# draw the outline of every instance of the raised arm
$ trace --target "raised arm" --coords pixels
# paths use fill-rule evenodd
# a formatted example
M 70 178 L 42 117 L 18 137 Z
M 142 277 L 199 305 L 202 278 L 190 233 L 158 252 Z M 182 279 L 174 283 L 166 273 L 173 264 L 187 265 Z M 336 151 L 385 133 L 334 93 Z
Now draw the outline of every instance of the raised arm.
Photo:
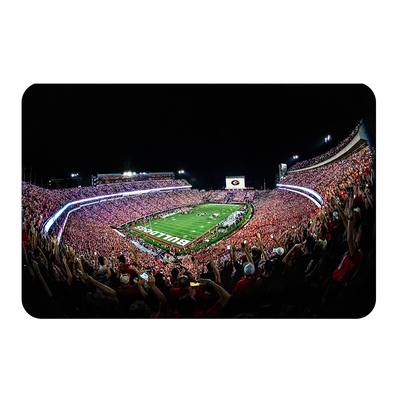
M 275 242 L 277 246 L 278 247 L 282 247 L 283 249 L 284 245 L 281 244 L 281 240 L 283 240 L 284 236 L 287 234 L 288 230 L 285 230 L 281 235 L 279 238 L 276 238 L 274 234 L 273 237 L 272 237 Z
M 254 265 L 254 263 L 249 249 L 247 241 L 246 240 L 246 244 L 245 242 L 244 245 L 243 249 L 246 255 L 247 259 L 250 263 Z
M 85 273 L 82 272 L 82 273 L 84 280 L 85 280 L 101 290 L 110 300 L 115 300 L 116 296 L 116 294 L 115 290 L 106 285 L 103 284 Z
M 155 281 L 155 277 L 153 275 L 149 275 L 148 280 L 147 282 L 150 288 L 154 293 L 159 301 L 164 304 L 167 304 L 167 300 L 165 296 L 159 289 L 156 285 Z
M 218 246 L 216 251 L 217 255 L 217 260 L 218 266 L 220 269 L 221 265 L 221 248 Z
M 365 190 L 362 194 L 364 200 L 364 204 L 366 209 L 370 207 L 373 208 L 374 208 L 373 204 L 373 200 L 371 195 L 367 192 Z
M 216 283 L 219 283 L 217 284 L 221 285 L 221 280 L 219 271 L 216 267 L 214 263 L 214 261 L 212 255 L 212 251 L 210 251 L 209 256 L 209 261 L 215 275 Z
M 292 265 L 292 263 L 293 253 L 294 253 L 296 249 L 300 248 L 307 242 L 305 241 L 301 243 L 298 243 L 292 247 L 282 260 L 282 262 L 290 266 Z
M 147 295 L 146 291 L 145 291 L 143 286 L 145 282 L 145 281 L 139 274 L 138 283 L 138 287 L 141 294 L 144 299 L 146 299 L 148 295 Z
M 48 262 L 46 257 L 44 253 L 43 252 L 43 251 L 39 246 L 38 249 L 41 254 L 41 259 L 42 259 L 45 266 L 48 267 Z
M 236 253 L 236 248 L 234 243 L 232 243 L 230 255 L 231 255 L 231 261 L 233 264 L 237 262 Z
M 140 259 L 138 255 L 135 250 L 134 246 L 131 243 L 130 245 L 129 243 L 128 248 L 132 253 L 135 259 L 136 264 L 140 265 Z
M 199 281 L 201 285 L 209 284 L 214 287 L 215 291 L 219 294 L 220 298 L 218 301 L 224 307 L 227 303 L 231 297 L 229 293 L 221 286 L 209 279 L 200 279 Z
M 72 281 L 72 275 L 67 262 L 65 255 L 64 255 L 62 259 L 67 275 L 67 281 L 68 285 L 71 285 Z
M 54 247 L 55 254 L 54 252 L 56 260 L 59 263 L 61 263 L 60 252 L 59 246 L 56 241 L 54 242 L 55 248 Z
M 199 280 L 201 274 L 200 273 L 200 272 L 197 260 L 196 259 L 193 255 L 191 258 L 191 259 L 196 271 L 196 275 Z
M 354 199 L 350 197 L 347 212 L 347 224 L 348 222 L 347 229 L 347 240 L 350 256 L 353 256 L 357 249 L 357 246 L 355 242 L 355 231 L 354 210 L 354 206 L 353 208 Z
M 165 296 L 159 289 L 156 285 L 155 283 L 155 279 L 153 275 L 149 275 L 148 280 L 148 284 L 150 288 L 153 292 L 159 301 L 159 310 L 157 316 L 156 314 L 156 318 L 162 317 L 166 315 L 168 310 L 168 304 L 167 300 Z
M 266 252 L 265 252 L 261 237 L 260 233 L 257 233 L 257 236 L 259 247 L 261 251 L 264 256 L 265 260 L 269 260 L 269 258 Z
M 52 294 L 47 284 L 41 274 L 39 269 L 38 264 L 33 258 L 31 261 L 31 263 L 33 268 L 38 278 L 40 283 L 50 298 L 51 296 L 52 298 Z
M 335 197 L 332 197 L 332 202 L 335 206 L 338 211 L 340 217 L 345 227 L 347 227 L 347 217 L 337 201 Z

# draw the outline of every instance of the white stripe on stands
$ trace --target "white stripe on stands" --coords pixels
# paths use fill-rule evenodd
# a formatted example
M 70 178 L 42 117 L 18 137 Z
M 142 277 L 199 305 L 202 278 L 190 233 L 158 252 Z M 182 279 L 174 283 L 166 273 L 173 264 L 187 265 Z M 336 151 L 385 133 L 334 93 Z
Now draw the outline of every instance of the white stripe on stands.
M 58 218 L 66 209 L 72 205 L 83 203 L 89 201 L 104 199 L 119 196 L 128 196 L 136 194 L 141 194 L 165 190 L 171 190 L 178 189 L 191 188 L 193 185 L 184 185 L 186 186 L 170 187 L 157 188 L 151 189 L 141 190 L 126 192 L 117 193 L 109 195 L 105 195 L 89 198 L 79 200 L 75 201 L 69 203 L 64 206 L 49 218 L 45 224 L 44 227 L 45 234 L 47 234 L 51 227 Z
M 321 204 L 319 203 L 313 198 L 302 192 L 295 190 L 282 187 L 278 187 L 278 189 L 286 190 L 289 191 L 297 193 L 305 197 L 306 197 L 312 201 L 320 208 L 321 208 Z
M 307 192 L 316 197 L 319 201 L 321 205 L 324 203 L 322 196 L 320 194 L 313 190 L 305 187 L 290 185 L 277 184 L 278 187 L 283 189 L 285 188 L 289 188 L 298 189 Z M 300 193 L 299 191 L 298 193 Z

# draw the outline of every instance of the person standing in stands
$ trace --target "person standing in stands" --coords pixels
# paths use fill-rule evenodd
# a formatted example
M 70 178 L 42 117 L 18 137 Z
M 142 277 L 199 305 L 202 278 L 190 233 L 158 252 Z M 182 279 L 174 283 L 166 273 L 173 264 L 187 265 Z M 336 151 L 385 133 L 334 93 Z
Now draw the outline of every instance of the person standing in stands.
M 231 298 L 240 298 L 244 299 L 250 296 L 254 290 L 255 286 L 258 276 L 258 272 L 255 268 L 253 259 L 250 253 L 247 242 L 242 245 L 242 246 L 247 258 L 247 262 L 243 263 L 243 268 L 244 276 L 237 282 L 232 291 Z
M 231 296 L 234 298 L 241 297 L 246 297 L 250 295 L 254 289 L 258 274 L 253 264 L 249 262 L 245 262 L 243 265 L 244 276 L 241 280 L 237 282 L 234 288 L 233 288 Z
M 357 272 L 362 263 L 363 255 L 362 251 L 360 247 L 362 236 L 362 230 L 363 224 L 362 222 L 356 232 L 355 227 L 354 197 L 350 196 L 348 199 L 348 204 L 346 212 L 345 214 L 338 204 L 337 205 L 340 214 L 347 219 L 347 241 L 348 249 L 343 256 L 339 264 L 332 273 L 331 280 L 322 298 L 317 314 L 323 313 L 326 307 L 354 276 Z
M 167 316 L 170 318 L 214 318 L 219 316 L 226 305 L 230 301 L 230 296 L 228 292 L 216 283 L 209 279 L 200 279 L 199 281 L 200 285 L 211 285 L 220 296 L 219 300 L 213 304 L 213 305 L 209 310 L 199 311 L 198 304 L 195 295 L 195 291 L 193 287 L 190 290 L 189 294 L 179 298 L 176 310 L 171 312 Z

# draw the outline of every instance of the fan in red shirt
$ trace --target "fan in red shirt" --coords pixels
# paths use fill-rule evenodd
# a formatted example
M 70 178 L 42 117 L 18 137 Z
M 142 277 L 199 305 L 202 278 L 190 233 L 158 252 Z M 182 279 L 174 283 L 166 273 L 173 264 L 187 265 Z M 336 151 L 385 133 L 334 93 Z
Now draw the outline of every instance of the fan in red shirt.
M 134 245 L 129 245 L 128 247 L 131 251 L 135 259 L 136 260 L 130 263 L 126 263 L 126 261 L 124 255 L 121 255 L 119 258 L 120 266 L 119 264 L 119 269 L 120 273 L 125 274 L 129 274 L 130 278 L 130 285 L 134 285 L 134 278 L 139 278 L 138 268 L 140 267 L 139 262 L 139 257 L 136 252 L 133 246 Z
M 191 287 L 190 286 L 190 280 L 187 275 L 181 275 L 177 280 L 174 285 L 170 290 L 170 294 L 171 306 L 174 311 L 176 309 L 177 303 L 181 297 L 189 296 Z M 194 287 L 193 290 L 194 290 L 193 297 L 198 301 L 200 301 L 202 296 L 202 290 L 198 287 Z
M 195 297 L 195 291 L 192 286 L 189 290 L 189 294 L 180 298 L 177 303 L 177 309 L 174 311 L 169 313 L 168 316 L 170 318 L 213 318 L 218 317 L 225 306 L 228 302 L 230 298 L 230 294 L 224 289 L 219 285 L 209 279 L 200 279 L 199 282 L 201 285 L 210 284 L 220 296 L 220 298 L 210 309 L 202 311 L 198 311 L 198 305 L 197 301 Z
M 194 281 L 194 277 L 193 277 L 188 270 L 185 274 L 181 272 L 174 284 L 174 285 L 170 290 L 171 296 L 177 299 L 185 295 L 189 294 L 189 289 L 191 280 L 192 281 Z M 197 287 L 195 287 L 196 292 L 196 296 L 200 296 L 201 298 L 201 289 Z
M 119 269 L 120 273 L 127 274 L 130 276 L 130 284 L 133 285 L 134 283 L 134 279 L 139 277 L 138 273 L 137 273 L 139 266 L 136 262 L 131 262 L 133 263 L 127 263 L 121 264 L 119 265 Z
M 130 274 L 124 274 L 120 276 L 121 286 L 118 287 L 117 292 L 117 297 L 122 305 L 129 307 L 133 303 L 138 300 L 145 300 L 147 297 L 143 287 L 143 279 L 139 278 L 138 284 L 130 284 Z
M 362 253 L 361 249 L 357 249 L 353 256 L 347 251 L 340 262 L 338 266 L 334 271 L 332 275 L 332 281 L 336 282 L 343 285 L 345 284 L 360 265 L 362 261 Z
M 258 273 L 255 269 L 254 265 L 250 262 L 246 262 L 243 266 L 244 270 L 244 277 L 239 280 L 234 287 L 231 295 L 233 298 L 240 297 L 247 297 L 252 294 L 258 277 Z
M 350 280 L 354 277 L 362 263 L 362 252 L 359 246 L 362 238 L 362 223 L 356 233 L 354 226 L 355 225 L 354 206 L 354 198 L 350 196 L 346 212 L 348 221 L 347 228 L 347 237 L 348 249 L 342 258 L 339 264 L 333 272 L 330 283 L 327 288 L 322 298 L 319 311 L 323 311 L 325 308 L 327 303 L 335 297 L 338 293 L 347 283 Z M 345 215 L 343 211 L 339 209 L 340 214 Z

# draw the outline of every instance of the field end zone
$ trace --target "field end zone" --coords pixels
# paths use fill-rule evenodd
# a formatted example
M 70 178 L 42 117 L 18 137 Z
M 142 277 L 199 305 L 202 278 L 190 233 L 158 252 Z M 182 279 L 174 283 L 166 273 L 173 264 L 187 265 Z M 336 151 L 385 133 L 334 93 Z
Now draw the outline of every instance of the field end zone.
M 193 241 L 188 240 L 177 237 L 159 232 L 142 226 L 139 226 L 135 228 L 129 228 L 132 232 L 136 232 L 149 238 L 169 246 L 177 247 L 181 248 L 186 246 Z

